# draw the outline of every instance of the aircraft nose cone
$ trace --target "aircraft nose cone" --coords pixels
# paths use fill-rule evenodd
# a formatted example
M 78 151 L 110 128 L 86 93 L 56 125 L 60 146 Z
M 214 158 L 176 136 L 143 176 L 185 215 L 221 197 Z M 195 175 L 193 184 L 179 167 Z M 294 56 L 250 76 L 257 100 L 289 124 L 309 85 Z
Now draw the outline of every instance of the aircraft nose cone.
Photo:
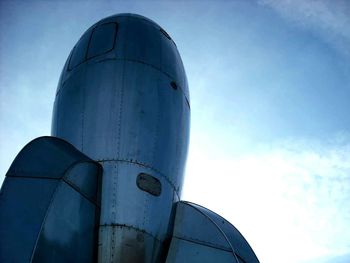
M 88 156 L 103 165 L 102 197 L 99 236 L 99 262 L 151 262 L 161 256 L 163 249 L 163 242 L 170 234 L 169 224 L 171 219 L 173 204 L 180 199 L 189 137 L 189 124 L 190 112 L 187 83 L 184 68 L 177 47 L 168 34 L 153 21 L 137 15 L 123 14 L 101 20 L 86 31 L 74 47 L 62 73 L 55 101 L 52 130 L 52 134 L 68 141 Z

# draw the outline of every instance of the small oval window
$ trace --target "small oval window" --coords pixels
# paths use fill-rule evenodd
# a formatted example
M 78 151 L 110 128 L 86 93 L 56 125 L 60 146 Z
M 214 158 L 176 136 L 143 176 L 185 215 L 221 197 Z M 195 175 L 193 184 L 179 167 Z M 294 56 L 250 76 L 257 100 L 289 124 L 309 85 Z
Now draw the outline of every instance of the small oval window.
M 151 194 L 155 196 L 159 196 L 161 193 L 161 182 L 156 178 L 150 175 L 144 173 L 140 173 L 137 177 L 136 183 L 138 187 L 142 190 Z

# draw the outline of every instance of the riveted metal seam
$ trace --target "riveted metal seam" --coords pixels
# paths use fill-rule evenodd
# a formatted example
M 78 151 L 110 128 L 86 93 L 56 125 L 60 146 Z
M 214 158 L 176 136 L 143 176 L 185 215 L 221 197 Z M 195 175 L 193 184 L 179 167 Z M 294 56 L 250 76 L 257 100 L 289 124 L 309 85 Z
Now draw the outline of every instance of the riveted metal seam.
M 170 74 L 169 73 L 154 65 L 143 61 L 141 60 L 125 58 L 102 58 L 102 59 L 92 62 L 93 63 L 101 63 L 105 61 L 111 60 L 122 61 L 130 62 L 142 64 L 150 67 L 160 72 L 165 75 L 172 80 L 175 80 L 175 77 Z M 177 81 L 176 83 L 177 85 L 180 89 L 182 94 L 187 98 L 183 90 L 183 85 L 180 85 Z
M 153 64 L 148 63 L 141 60 L 125 58 L 121 58 L 113 57 L 115 58 L 108 57 L 110 58 L 102 58 L 98 60 L 94 61 L 89 61 L 89 60 L 82 63 L 83 64 L 89 64 L 102 63 L 106 61 L 121 61 L 132 62 L 142 64 L 150 67 L 162 73 L 172 80 L 176 79 L 171 75 L 165 71 L 158 67 L 153 65 Z M 56 94 L 57 97 L 57 95 L 64 86 L 65 82 L 69 80 L 74 73 L 72 72 L 68 78 L 62 83 L 60 90 L 58 90 Z M 180 87 L 180 88 L 183 94 L 183 87 L 177 83 L 177 86 Z
M 81 191 L 80 190 L 80 189 L 73 184 L 68 180 L 67 180 L 64 178 L 61 180 L 65 183 L 70 187 L 76 191 L 82 196 L 86 199 L 91 203 L 97 207 L 99 208 L 100 206 L 89 197 Z
M 221 250 L 232 253 L 232 250 L 228 248 L 215 244 L 209 242 L 203 241 L 196 239 L 190 238 L 192 239 L 187 239 L 187 237 L 183 237 L 175 236 L 174 234 L 173 238 L 177 238 L 177 239 L 193 243 L 210 247 Z
M 139 232 L 145 233 L 146 234 L 150 236 L 156 240 L 160 242 L 162 242 L 159 238 L 143 229 L 141 229 L 135 226 L 131 225 L 123 224 L 112 223 L 110 224 L 101 224 L 98 226 L 103 227 L 117 227 L 124 228 L 122 227 L 130 228 Z
M 100 159 L 95 161 L 100 162 L 124 162 L 130 164 L 136 164 L 136 165 L 150 169 L 159 174 L 169 183 L 179 198 L 180 200 L 180 197 L 175 185 L 169 178 L 157 169 L 151 166 L 134 160 L 120 159 Z
M 227 242 L 230 246 L 232 250 L 232 254 L 233 254 L 235 259 L 237 263 L 239 263 L 239 261 L 236 254 L 235 249 L 225 233 L 211 217 L 206 214 L 198 208 L 192 205 L 188 202 L 181 202 L 185 205 L 189 206 L 193 209 L 194 209 L 201 214 L 206 218 L 211 221 L 214 226 L 216 226 L 216 227 L 226 240 Z

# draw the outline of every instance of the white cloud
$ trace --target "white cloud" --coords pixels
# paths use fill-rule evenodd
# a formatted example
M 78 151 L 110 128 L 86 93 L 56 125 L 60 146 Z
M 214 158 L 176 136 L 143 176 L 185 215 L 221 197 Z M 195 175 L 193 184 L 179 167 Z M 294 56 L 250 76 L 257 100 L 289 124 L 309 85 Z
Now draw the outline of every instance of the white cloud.
M 228 153 L 222 153 L 207 149 L 202 145 L 191 145 L 183 198 L 199 203 L 219 213 L 229 220 L 241 231 L 257 254 L 261 262 L 299 262 L 321 256 L 342 254 L 350 251 L 350 231 L 348 227 L 350 220 L 350 209 L 348 204 L 350 200 L 350 140 L 345 141 L 346 136 L 341 135 L 331 140 L 323 142 L 299 140 L 291 140 L 271 145 L 264 145 L 257 151 L 237 157 Z

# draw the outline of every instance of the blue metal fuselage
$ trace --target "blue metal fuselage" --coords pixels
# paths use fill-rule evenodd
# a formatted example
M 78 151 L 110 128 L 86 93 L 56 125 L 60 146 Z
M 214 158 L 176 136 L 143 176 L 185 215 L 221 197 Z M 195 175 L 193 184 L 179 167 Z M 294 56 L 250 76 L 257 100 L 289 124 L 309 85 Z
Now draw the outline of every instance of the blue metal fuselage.
M 86 31 L 71 52 L 63 69 L 57 90 L 53 114 L 52 135 L 64 139 L 91 158 L 97 161 L 103 166 L 103 170 L 98 252 L 99 262 L 153 262 L 160 259 L 165 242 L 171 233 L 173 213 L 173 206 L 180 198 L 189 138 L 189 127 L 190 111 L 187 81 L 183 65 L 175 44 L 167 33 L 153 21 L 138 15 L 122 14 L 101 20 Z

